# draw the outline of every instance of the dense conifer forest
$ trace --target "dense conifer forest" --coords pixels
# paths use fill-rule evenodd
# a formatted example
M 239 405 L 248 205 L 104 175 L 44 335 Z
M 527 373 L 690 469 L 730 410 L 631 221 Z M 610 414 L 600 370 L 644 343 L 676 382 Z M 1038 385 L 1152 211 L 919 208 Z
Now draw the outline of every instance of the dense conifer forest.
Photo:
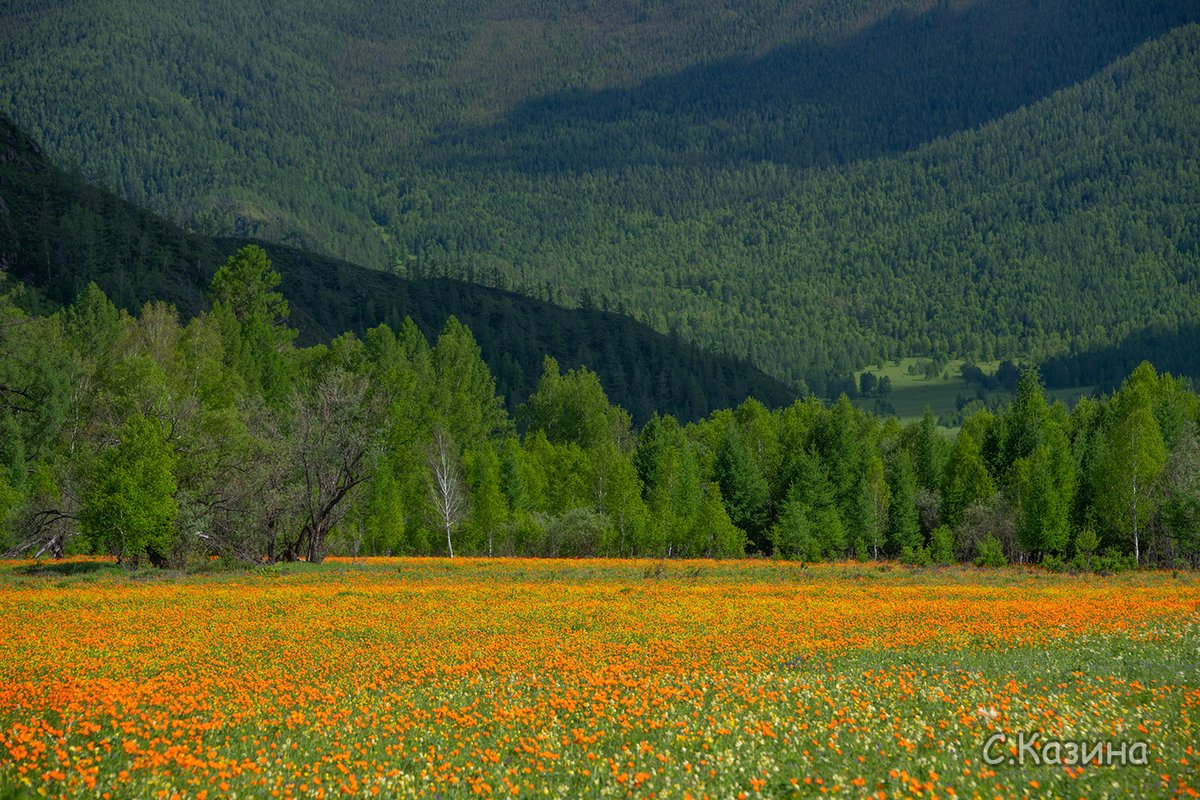
M 531 393 L 541 373 L 543 356 L 552 355 L 567 368 L 585 365 L 600 375 L 613 398 L 642 422 L 658 411 L 690 421 L 754 395 L 774 407 L 795 398 L 797 391 L 739 359 L 706 352 L 673 336 L 660 334 L 627 317 L 602 308 L 569 309 L 509 292 L 446 278 L 404 278 L 277 244 L 262 243 L 280 272 L 301 344 L 326 342 L 346 331 L 361 333 L 383 322 L 395 328 L 410 317 L 425 336 L 435 338 L 451 314 L 473 330 L 511 412 Z M 194 235 L 52 166 L 33 141 L 0 116 L 0 269 L 38 289 L 25 295 L 26 306 L 64 306 L 94 281 L 118 307 L 134 313 L 149 299 L 172 303 L 186 318 L 205 308 L 204 292 L 215 270 L 246 241 Z
M 1042 361 L 1150 341 L 1197 324 L 1200 99 L 1198 6 L 1181 0 L 995 0 L 977 3 L 901 0 L 669 4 L 602 1 L 550 6 L 529 0 L 388 6 L 356 1 L 272 7 L 222 1 L 187 10 L 146 2 L 98 4 L 79 1 L 17 3 L 0 29 L 0 107 L 81 174 L 196 231 L 280 242 L 413 277 L 449 276 L 572 306 L 623 309 L 660 332 L 746 359 L 777 377 L 835 397 L 852 369 L 903 355 Z

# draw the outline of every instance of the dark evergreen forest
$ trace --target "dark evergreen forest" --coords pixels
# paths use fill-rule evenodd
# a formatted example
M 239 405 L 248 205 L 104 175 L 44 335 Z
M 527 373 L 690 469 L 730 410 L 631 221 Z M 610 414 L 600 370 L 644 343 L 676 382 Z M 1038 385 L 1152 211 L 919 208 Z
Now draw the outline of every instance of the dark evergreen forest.
M 385 6 L 356 0 L 277 7 L 222 1 L 187 9 L 145 2 L 99 4 L 78 1 L 17 3 L 0 26 L 0 107 L 83 175 L 198 232 L 277 242 L 415 278 L 452 277 L 574 307 L 623 310 L 663 334 L 751 361 L 776 377 L 835 396 L 851 369 L 904 355 L 1036 361 L 1073 356 L 1076 371 L 1093 362 L 1083 355 L 1199 325 L 1197 301 L 1200 102 L 1200 6 L 1181 0 L 987 0 L 833 0 L 805 2 L 544 4 L 533 0 Z
M 397 328 L 410 317 L 425 336 L 434 338 L 452 314 L 474 332 L 511 412 L 530 395 L 541 373 L 543 357 L 550 354 L 567 368 L 586 366 L 602 377 L 612 397 L 642 423 L 657 411 L 690 421 L 754 395 L 773 407 L 789 403 L 798 392 L 739 359 L 707 353 L 675 336 L 661 334 L 616 312 L 599 308 L 569 309 L 509 292 L 447 278 L 404 278 L 277 244 L 262 243 L 284 279 L 284 290 L 302 344 L 327 342 L 346 331 L 361 333 L 383 322 Z M 212 238 L 190 233 L 52 166 L 33 143 L 8 121 L 0 119 L 0 265 L 8 274 L 37 288 L 37 295 L 25 295 L 32 308 L 66 306 L 93 281 L 121 308 L 134 313 L 150 299 L 171 303 L 187 318 L 207 307 L 204 292 L 217 267 L 247 241 Z

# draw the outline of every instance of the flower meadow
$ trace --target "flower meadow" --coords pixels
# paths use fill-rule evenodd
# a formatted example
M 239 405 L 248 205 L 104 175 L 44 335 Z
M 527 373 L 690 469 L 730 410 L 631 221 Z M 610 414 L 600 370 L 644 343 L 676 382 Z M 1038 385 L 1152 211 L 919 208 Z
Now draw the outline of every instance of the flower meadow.
M 1186 572 L 1077 577 L 1014 569 L 909 569 L 887 564 L 802 565 L 783 562 L 713 562 L 373 559 L 365 561 L 267 567 L 246 572 L 132 573 L 99 561 L 7 562 L 0 575 L 0 796 L 119 798 L 508 796 L 690 798 L 811 797 L 1067 797 L 1198 796 L 1200 782 L 1200 581 Z M 1041 741 L 1146 743 L 1147 764 L 983 762 L 983 744 L 997 732 L 1040 734 Z

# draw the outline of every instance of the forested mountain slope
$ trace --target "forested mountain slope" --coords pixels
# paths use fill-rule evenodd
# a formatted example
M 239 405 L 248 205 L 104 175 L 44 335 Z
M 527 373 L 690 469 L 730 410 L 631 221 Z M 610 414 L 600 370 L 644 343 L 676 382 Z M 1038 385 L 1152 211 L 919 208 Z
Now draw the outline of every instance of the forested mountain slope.
M 1041 356 L 1111 344 L 1141 328 L 1196 323 L 1200 166 L 1200 5 L 1182 0 L 1054 0 L 751 2 L 541 4 L 535 0 L 388 5 L 297 0 L 284 7 L 218 1 L 182 12 L 168 3 L 20 2 L 0 27 L 0 105 L 60 155 L 119 192 L 205 231 L 272 239 L 418 275 L 451 275 L 573 304 L 608 297 L 657 329 L 748 357 L 775 374 L 827 388 L 852 368 L 889 356 L 935 352 L 966 357 Z
M 282 290 L 292 306 L 292 320 L 306 342 L 328 340 L 348 330 L 361 332 L 384 321 L 396 329 L 408 315 L 428 338 L 435 338 L 451 313 L 474 331 L 501 392 L 513 408 L 529 395 L 541 374 L 544 355 L 552 355 L 566 368 L 585 364 L 602 377 L 609 392 L 640 421 L 664 409 L 690 420 L 753 395 L 774 407 L 791 401 L 796 392 L 743 362 L 707 353 L 613 312 L 567 309 L 507 292 L 444 278 L 407 279 L 280 245 L 264 244 L 283 279 Z M 194 235 L 52 166 L 37 147 L 6 119 L 0 118 L 0 270 L 35 285 L 52 304 L 68 304 L 92 280 L 118 304 L 134 311 L 150 298 L 170 301 L 188 316 L 205 307 L 204 291 L 217 267 L 246 242 Z

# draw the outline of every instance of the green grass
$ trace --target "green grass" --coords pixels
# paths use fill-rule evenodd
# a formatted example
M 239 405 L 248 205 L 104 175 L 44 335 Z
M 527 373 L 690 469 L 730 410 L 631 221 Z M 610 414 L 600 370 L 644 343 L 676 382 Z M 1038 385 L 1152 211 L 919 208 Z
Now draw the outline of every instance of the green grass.
M 123 570 L 107 562 L 88 572 L 79 558 L 63 571 L 28 561 L 0 564 L 0 800 L 40 796 L 133 798 L 384 797 L 763 797 L 863 796 L 881 790 L 889 796 L 1156 796 L 1194 791 L 1199 587 L 1196 572 L 1139 571 L 1110 576 L 1051 574 L 1037 569 L 911 568 L 890 564 L 801 564 L 760 560 L 715 561 L 458 559 L 372 559 L 188 574 Z M 1147 742 L 1152 763 L 1067 771 L 1060 765 L 1003 763 L 987 770 L 978 762 L 982 746 L 1000 728 L 1071 742 Z
M 979 385 L 968 386 L 960 376 L 960 369 L 965 362 L 960 359 L 947 362 L 936 377 L 930 378 L 910 372 L 910 368 L 930 359 L 913 357 L 887 362 L 882 366 L 875 364 L 855 373 L 856 383 L 864 371 L 872 372 L 881 378 L 885 376 L 891 380 L 892 391 L 882 398 L 857 398 L 853 401 L 856 406 L 867 411 L 877 411 L 878 399 L 890 404 L 898 418 L 905 422 L 921 418 L 928 407 L 937 418 L 954 414 L 960 397 L 975 399 L 979 392 Z M 1051 402 L 1061 400 L 1070 407 L 1083 397 L 1092 395 L 1095 391 L 1094 385 L 1048 390 L 1047 395 Z M 985 403 L 1011 400 L 1012 393 L 1004 390 L 983 391 Z M 1000 362 L 975 362 L 986 373 L 993 374 Z

